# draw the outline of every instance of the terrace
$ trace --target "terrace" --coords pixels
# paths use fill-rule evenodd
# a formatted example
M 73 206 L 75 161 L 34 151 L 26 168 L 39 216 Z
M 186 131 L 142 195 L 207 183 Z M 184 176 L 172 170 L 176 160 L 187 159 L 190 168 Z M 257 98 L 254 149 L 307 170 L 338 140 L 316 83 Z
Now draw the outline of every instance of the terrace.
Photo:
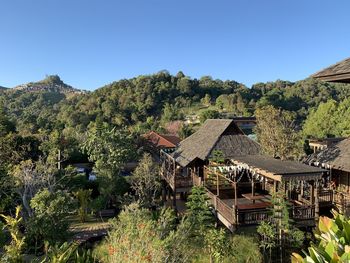
M 269 157 L 258 155 L 260 156 L 252 156 L 238 157 L 229 160 L 222 164 L 218 164 L 212 162 L 205 166 L 203 177 L 198 176 L 196 173 L 192 173 L 193 183 L 196 185 L 203 185 L 206 189 L 212 205 L 217 213 L 218 218 L 230 229 L 240 225 L 252 225 L 269 219 L 269 211 L 272 207 L 272 194 L 278 191 L 282 191 L 286 197 L 290 206 L 290 215 L 292 219 L 298 223 L 305 225 L 313 224 L 318 217 L 320 208 L 332 205 L 333 199 L 333 192 L 329 190 L 320 190 L 325 183 L 325 171 L 315 167 L 308 166 L 295 162 L 277 160 Z

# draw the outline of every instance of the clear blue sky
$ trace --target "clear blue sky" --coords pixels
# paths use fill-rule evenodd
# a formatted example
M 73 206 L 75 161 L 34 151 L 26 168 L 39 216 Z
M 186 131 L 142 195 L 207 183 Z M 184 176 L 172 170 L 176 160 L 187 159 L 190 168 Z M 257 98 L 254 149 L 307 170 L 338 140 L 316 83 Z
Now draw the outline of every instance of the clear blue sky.
M 225 0 L 86 0 L 2 0 L 0 7 L 0 85 L 10 87 L 23 83 L 42 79 L 47 74 L 58 74 L 67 83 L 77 88 L 94 89 L 116 80 L 132 77 L 142 74 L 150 74 L 165 69 L 174 74 L 181 69 L 186 75 L 197 78 L 204 75 L 210 75 L 215 78 L 236 80 L 250 86 L 254 83 L 283 79 L 293 81 L 303 79 L 318 70 L 350 56 L 350 1 L 346 0 Z

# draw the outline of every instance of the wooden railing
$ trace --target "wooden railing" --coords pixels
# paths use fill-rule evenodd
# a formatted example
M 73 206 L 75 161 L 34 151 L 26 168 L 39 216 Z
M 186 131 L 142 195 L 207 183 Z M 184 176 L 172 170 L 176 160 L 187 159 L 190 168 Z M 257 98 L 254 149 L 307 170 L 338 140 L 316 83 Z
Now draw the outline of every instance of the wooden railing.
M 303 205 L 301 206 L 293 206 L 291 211 L 291 215 L 292 219 L 297 220 L 307 220 L 314 219 L 315 217 L 315 206 L 313 205 Z
M 234 211 L 234 209 L 225 203 L 219 198 L 216 198 L 216 208 L 219 213 L 229 222 L 232 224 L 236 223 L 235 222 Z
M 267 209 L 260 209 L 258 210 L 238 210 L 238 223 L 241 225 L 251 225 L 258 224 L 263 221 L 268 221 L 270 217 L 269 212 Z
M 171 187 L 173 189 L 175 188 L 173 187 L 180 188 L 185 188 L 192 187 L 193 185 L 192 178 L 189 176 L 185 177 L 176 173 L 175 176 L 173 172 L 168 170 L 164 167 L 161 167 L 161 175 L 167 182 Z
M 197 186 L 201 186 L 202 185 L 202 181 L 201 177 L 197 176 L 196 174 L 192 173 L 192 177 L 193 185 Z
M 319 201 L 320 205 L 331 205 L 333 202 L 333 190 L 323 190 L 319 192 Z

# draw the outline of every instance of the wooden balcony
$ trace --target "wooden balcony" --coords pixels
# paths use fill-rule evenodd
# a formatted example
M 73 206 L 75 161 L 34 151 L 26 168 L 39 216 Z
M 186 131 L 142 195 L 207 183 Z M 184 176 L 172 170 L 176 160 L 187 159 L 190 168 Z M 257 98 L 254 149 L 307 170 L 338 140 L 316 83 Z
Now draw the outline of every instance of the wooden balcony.
M 224 199 L 220 198 L 214 193 L 207 189 L 207 195 L 208 195 L 210 204 L 212 205 L 216 212 L 219 220 L 230 229 L 234 229 L 235 227 L 240 226 L 257 225 L 262 222 L 271 220 L 271 203 L 264 201 L 259 202 L 255 203 L 247 203 L 247 200 L 244 198 L 238 198 L 236 209 L 233 205 L 233 199 Z M 294 221 L 300 225 L 307 225 L 314 224 L 315 220 L 315 205 L 299 204 L 301 205 L 293 205 L 290 209 L 290 216 Z M 267 199 L 271 198 L 270 196 L 266 196 Z
M 169 185 L 172 189 L 177 191 L 178 192 L 184 192 L 189 190 L 193 185 L 192 178 L 189 176 L 183 176 L 176 172 L 170 171 L 166 169 L 164 168 L 166 167 L 161 167 L 161 176 Z

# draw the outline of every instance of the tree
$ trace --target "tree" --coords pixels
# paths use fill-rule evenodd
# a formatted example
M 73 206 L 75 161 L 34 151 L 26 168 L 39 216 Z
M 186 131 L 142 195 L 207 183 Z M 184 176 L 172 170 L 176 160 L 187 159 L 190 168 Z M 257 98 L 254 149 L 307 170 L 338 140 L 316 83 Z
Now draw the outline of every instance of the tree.
M 220 115 L 218 111 L 214 110 L 205 110 L 201 112 L 199 118 L 200 118 L 200 122 L 203 123 L 208 119 L 215 119 L 219 118 Z
M 158 197 L 161 185 L 160 180 L 158 165 L 154 162 L 149 154 L 144 154 L 137 167 L 133 173 L 131 180 L 131 186 L 137 196 L 139 201 L 143 207 L 150 208 L 156 205 L 157 197 Z
M 16 128 L 14 123 L 10 121 L 6 114 L 4 109 L 0 106 L 0 137 L 4 137 L 6 135 L 11 132 L 15 132 Z
M 211 96 L 208 94 L 206 94 L 204 98 L 201 100 L 202 104 L 206 106 L 210 106 L 211 104 Z
M 125 128 L 119 129 L 115 128 L 110 128 L 108 124 L 100 122 L 96 122 L 94 127 L 91 127 L 87 134 L 87 137 L 82 146 L 83 150 L 88 154 L 89 160 L 94 162 L 94 169 L 97 173 L 98 179 L 101 183 L 100 187 L 100 191 L 106 196 L 110 195 L 115 187 L 116 178 L 119 174 L 122 167 L 126 162 L 136 157 L 136 152 L 133 146 L 133 140 L 131 135 Z
M 148 209 L 142 209 L 136 204 L 131 204 L 121 212 L 117 220 L 112 221 L 112 227 L 105 243 L 97 250 L 98 258 L 103 262 L 152 262 L 159 263 L 164 262 L 165 253 L 163 247 L 162 249 L 161 241 L 157 233 L 156 222 L 152 220 L 151 214 Z
M 300 138 L 298 134 L 295 129 L 295 121 L 294 123 L 295 116 L 290 112 L 277 109 L 272 106 L 268 106 L 256 110 L 255 115 L 257 120 L 257 124 L 255 128 L 255 133 L 256 131 L 258 141 L 261 145 L 264 152 L 269 155 L 273 156 L 274 158 L 289 159 L 296 159 L 300 155 L 302 150 Z
M 67 218 L 73 207 L 73 201 L 71 197 L 67 192 L 61 191 L 50 192 L 48 189 L 43 189 L 34 196 L 30 202 L 31 207 L 33 210 L 33 215 L 27 222 L 28 241 L 35 245 L 35 248 L 40 247 L 43 243 L 44 240 L 53 245 L 57 242 L 62 241 L 67 237 L 69 224 Z
M 337 104 L 334 100 L 330 100 L 325 103 L 320 104 L 317 109 L 311 111 L 304 124 L 303 128 L 303 132 L 305 136 L 313 138 L 323 138 L 330 137 L 340 134 L 336 130 L 336 120 L 335 118 L 337 110 Z M 343 118 L 343 115 L 338 117 Z
M 77 198 L 79 205 L 78 212 L 78 216 L 81 223 L 82 221 L 82 223 L 86 221 L 88 213 L 89 204 L 91 200 L 91 196 L 92 190 L 90 189 L 85 190 L 83 189 L 79 189 L 78 191 L 74 192 L 74 196 Z
M 56 168 L 45 162 L 41 160 L 36 163 L 30 160 L 28 160 L 20 163 L 19 165 L 15 166 L 11 173 L 14 178 L 15 178 L 17 187 L 17 191 L 20 197 L 27 216 L 32 217 L 32 210 L 30 204 L 30 200 L 42 189 L 46 188 L 53 192 L 56 187 L 58 183 L 56 179 Z
M 214 226 L 214 221 L 212 212 L 208 202 L 209 198 L 204 187 L 200 186 L 194 186 L 191 190 L 191 194 L 190 194 L 186 203 L 187 210 L 186 213 L 187 220 L 191 227 L 191 231 L 193 239 L 200 247 L 203 243 L 203 238 L 206 231 Z

